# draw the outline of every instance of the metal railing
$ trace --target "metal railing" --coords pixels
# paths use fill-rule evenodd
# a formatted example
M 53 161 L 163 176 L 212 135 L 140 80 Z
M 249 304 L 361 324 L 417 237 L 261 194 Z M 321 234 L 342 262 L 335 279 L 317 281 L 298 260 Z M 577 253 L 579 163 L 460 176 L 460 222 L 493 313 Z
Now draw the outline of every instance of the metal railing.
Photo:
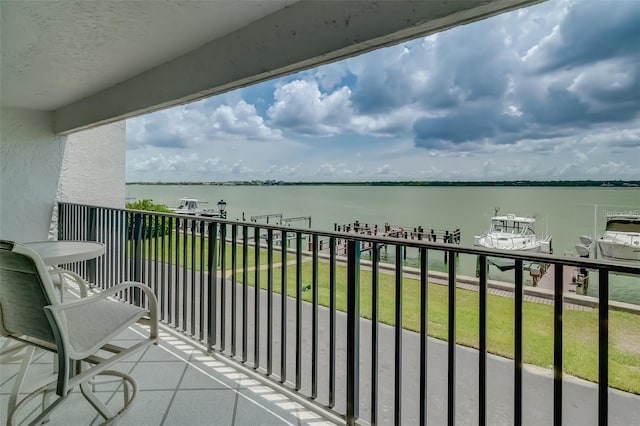
M 368 419 L 370 424 L 379 424 L 380 338 L 380 264 L 378 254 L 382 245 L 395 246 L 394 309 L 393 423 L 402 425 L 403 377 L 403 250 L 414 249 L 419 253 L 420 313 L 419 348 L 419 424 L 427 423 L 427 309 L 430 254 L 446 252 L 451 260 L 462 254 L 478 256 L 479 328 L 478 333 L 478 423 L 483 426 L 487 421 L 487 256 L 497 256 L 515 261 L 514 319 L 513 424 L 522 423 L 523 383 L 523 262 L 545 262 L 555 265 L 555 286 L 553 298 L 553 424 L 562 425 L 563 374 L 563 267 L 596 269 L 599 279 L 598 396 L 598 425 L 606 425 L 608 421 L 608 357 L 609 273 L 621 273 L 640 276 L 640 267 L 618 263 L 577 258 L 563 258 L 540 254 L 508 253 L 441 243 L 392 239 L 332 232 L 321 232 L 245 222 L 59 203 L 59 240 L 84 239 L 105 242 L 107 253 L 97 260 L 67 266 L 75 269 L 100 288 L 107 288 L 123 280 L 145 281 L 157 294 L 162 321 L 206 345 L 208 349 L 233 359 L 342 417 L 347 424 L 354 424 L 360 416 L 360 381 L 362 373 L 368 376 L 370 386 Z M 447 423 L 456 424 L 456 262 L 450 261 L 447 266 L 448 301 L 447 398 Z M 361 272 L 360 245 L 371 245 L 371 261 L 365 266 L 371 273 L 371 335 L 361 334 Z M 327 303 L 320 316 L 319 288 L 324 285 Z M 337 295 L 346 291 L 345 313 L 339 313 Z M 140 294 L 122 294 L 125 300 L 142 304 Z M 346 241 L 346 256 L 337 256 L 338 241 Z M 304 266 L 310 262 L 310 287 L 304 281 Z M 362 338 L 371 344 L 370 355 L 361 351 Z M 370 372 L 362 372 L 363 358 L 370 364 Z M 345 377 L 337 372 L 337 366 L 344 361 Z M 309 302 L 302 302 L 305 291 L 312 291 Z M 346 290 L 336 288 L 341 279 L 346 280 Z M 346 331 L 337 326 L 346 315 Z M 328 242 L 320 252 L 320 239 Z M 320 347 L 328 358 L 318 355 Z

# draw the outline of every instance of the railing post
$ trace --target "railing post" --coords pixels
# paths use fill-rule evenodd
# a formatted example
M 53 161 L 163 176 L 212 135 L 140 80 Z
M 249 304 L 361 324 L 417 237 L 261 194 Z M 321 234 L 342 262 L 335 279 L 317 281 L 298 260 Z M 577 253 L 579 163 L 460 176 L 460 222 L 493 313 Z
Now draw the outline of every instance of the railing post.
M 378 424 L 378 370 L 379 338 L 379 255 L 380 247 L 378 243 L 373 243 L 371 249 L 371 254 L 372 264 L 371 268 L 372 280 L 371 324 L 371 351 L 372 355 L 371 360 L 371 404 L 370 425 L 375 426 Z
M 336 349 L 336 339 L 335 335 L 336 323 L 336 237 L 330 237 L 329 242 L 329 329 L 329 407 L 331 408 L 335 406 L 335 384 Z
M 601 268 L 599 271 L 599 325 L 598 351 L 599 355 L 598 364 L 598 426 L 608 426 L 608 381 L 609 374 L 608 369 L 609 355 L 608 351 L 609 331 L 608 332 L 609 309 L 608 305 L 609 301 L 609 277 L 607 269 Z
M 64 238 L 64 230 L 65 210 L 62 203 L 58 203 L 58 234 L 57 239 L 59 240 L 63 240 Z
M 242 286 L 243 291 L 242 296 L 242 362 L 246 364 L 247 358 L 248 336 L 247 337 L 248 329 L 247 321 L 248 319 L 248 274 L 248 227 L 243 225 L 242 230 Z M 260 250 L 256 247 L 256 251 Z M 257 303 L 256 299 L 253 303 Z M 257 318 L 253 320 L 257 322 Z
M 231 226 L 232 239 L 231 244 L 231 356 L 235 358 L 236 352 L 236 345 L 237 335 L 236 331 L 237 321 L 237 258 L 237 224 L 233 223 Z
M 272 354 L 273 342 L 273 264 L 273 230 L 268 228 L 267 233 L 267 312 L 267 364 L 266 371 L 268 377 L 272 374 L 272 369 L 273 359 Z
M 448 279 L 448 361 L 447 365 L 448 369 L 448 382 L 447 386 L 448 390 L 448 406 L 447 415 L 448 425 L 452 426 L 456 424 L 455 412 L 456 398 L 456 322 L 455 318 L 456 308 L 456 279 L 455 252 L 451 249 L 449 252 Z
M 226 234 L 227 232 L 225 223 L 220 223 L 220 246 L 219 253 L 220 261 L 220 300 L 219 304 L 220 308 L 220 351 L 224 352 L 226 345 L 226 300 L 227 302 L 226 293 Z
M 515 260 L 515 279 L 514 308 L 515 313 L 514 324 L 514 418 L 513 422 L 515 426 L 522 425 L 522 378 L 523 356 L 522 350 L 523 340 L 523 273 L 523 260 Z
M 207 313 L 208 323 L 207 346 L 209 351 L 211 352 L 216 344 L 216 328 L 217 324 L 216 320 L 217 312 L 217 244 L 218 226 L 217 222 L 212 222 L 208 224 L 208 302 Z
M 88 207 L 88 213 L 86 227 L 86 233 L 88 241 L 97 241 L 97 211 L 96 207 Z M 96 257 L 91 259 L 87 260 L 87 274 L 86 278 L 88 282 L 96 284 L 97 278 L 97 261 Z
M 553 410 L 553 426 L 560 426 L 562 423 L 562 398 L 563 352 L 563 326 L 562 322 L 563 312 L 563 265 L 557 262 L 554 266 L 554 378 L 553 395 L 554 399 Z
M 281 334 L 280 339 L 281 346 L 280 353 L 280 379 L 281 383 L 286 383 L 287 363 L 287 305 L 288 301 L 287 280 L 287 232 L 283 230 L 281 233 L 281 307 L 280 330 Z
M 260 363 L 260 332 L 261 328 L 260 323 L 260 295 L 261 291 L 260 280 L 261 271 L 260 264 L 260 256 L 261 246 L 260 231 L 260 227 L 254 227 L 254 267 L 255 271 L 254 280 L 254 317 L 255 323 L 254 330 L 254 363 L 253 368 L 258 370 Z
M 427 425 L 427 407 L 428 403 L 427 394 L 427 376 L 428 336 L 428 252 L 426 248 L 422 247 L 420 249 L 420 374 L 419 389 L 420 395 L 419 401 L 420 409 L 420 425 Z M 417 237 L 421 239 L 421 233 Z
M 317 397 L 317 387 L 318 365 L 318 282 L 319 284 L 318 273 L 319 270 L 318 263 L 319 239 L 317 234 L 312 235 L 312 318 L 312 351 L 311 355 L 312 361 L 311 384 L 311 397 L 315 400 Z
M 395 317 L 395 326 L 394 347 L 395 351 L 394 378 L 394 424 L 398 425 L 402 425 L 402 350 L 403 346 L 402 341 L 403 287 L 403 259 L 406 253 L 406 247 L 400 245 L 396 245 L 395 250 L 396 257 L 395 262 L 395 307 L 394 311 Z
M 349 240 L 347 244 L 347 356 L 347 399 L 346 403 L 347 411 L 346 415 L 347 425 L 354 425 L 359 415 L 359 360 L 360 320 L 359 316 L 360 312 L 360 242 L 355 240 Z
M 133 218 L 133 231 L 131 237 L 133 241 L 133 251 L 132 255 L 133 267 L 133 281 L 141 281 L 142 266 L 141 263 L 141 244 L 143 228 L 143 215 L 140 213 L 134 213 Z M 140 288 L 134 288 L 132 294 L 134 306 L 140 304 Z
M 479 373 L 478 390 L 479 395 L 478 422 L 479 426 L 486 426 L 486 401 L 487 385 L 486 387 L 487 368 L 486 364 L 487 358 L 487 257 L 481 254 L 478 258 L 479 294 L 479 360 L 478 369 Z
M 295 390 L 300 391 L 302 384 L 302 266 L 302 235 L 300 232 L 296 232 L 296 310 L 296 340 L 295 381 Z

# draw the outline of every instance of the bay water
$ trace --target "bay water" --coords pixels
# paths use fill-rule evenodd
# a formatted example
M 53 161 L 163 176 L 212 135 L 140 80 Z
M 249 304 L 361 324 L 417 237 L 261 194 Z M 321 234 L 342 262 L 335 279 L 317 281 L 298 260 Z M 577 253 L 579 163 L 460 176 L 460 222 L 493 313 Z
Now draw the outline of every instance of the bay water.
M 554 254 L 576 256 L 574 247 L 580 236 L 600 236 L 604 228 L 604 211 L 640 210 L 640 187 L 502 187 L 494 186 L 478 187 L 458 186 L 444 187 L 420 186 L 314 185 L 253 186 L 249 185 L 163 185 L 129 184 L 126 195 L 137 200 L 150 199 L 159 204 L 175 208 L 180 198 L 193 198 L 208 202 L 201 207 L 217 209 L 216 203 L 220 200 L 227 201 L 227 219 L 249 220 L 250 216 L 281 213 L 285 217 L 311 216 L 311 228 L 315 230 L 334 230 L 334 224 L 345 224 L 357 221 L 382 227 L 387 224 L 411 228 L 422 226 L 425 230 L 439 229 L 452 231 L 459 227 L 461 234 L 461 245 L 472 246 L 474 237 L 487 230 L 490 218 L 498 207 L 500 213 L 536 217 L 536 232 L 539 236 L 551 234 Z M 610 298 L 629 303 L 640 304 L 640 277 L 611 276 Z M 460 256 L 459 273 L 466 275 L 475 275 L 475 260 L 470 256 Z M 588 295 L 596 297 L 598 293 L 596 274 L 591 274 Z M 500 272 L 492 267 L 489 278 L 509 280 L 511 272 Z M 293 227 L 306 227 L 306 222 L 292 223 Z

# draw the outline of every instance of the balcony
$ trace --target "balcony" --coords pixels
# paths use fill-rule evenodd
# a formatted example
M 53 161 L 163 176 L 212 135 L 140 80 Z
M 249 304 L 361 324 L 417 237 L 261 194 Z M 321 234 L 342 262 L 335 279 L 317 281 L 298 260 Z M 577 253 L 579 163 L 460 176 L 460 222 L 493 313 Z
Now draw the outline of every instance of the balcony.
M 640 339 L 637 334 L 638 308 L 608 301 L 609 278 L 621 273 L 640 278 L 640 267 L 611 262 L 535 254 L 519 254 L 464 247 L 447 243 L 388 239 L 372 236 L 305 230 L 249 223 L 68 204 L 59 204 L 59 239 L 97 240 L 107 244 L 107 253 L 96 261 L 67 265 L 103 289 L 120 281 L 133 279 L 147 283 L 156 293 L 166 331 L 161 347 L 131 363 L 143 389 L 137 411 L 148 397 L 159 407 L 153 414 L 164 416 L 150 424 L 211 423 L 210 413 L 213 408 L 221 424 L 272 424 L 321 424 L 325 422 L 355 424 L 633 424 L 640 415 L 637 367 Z M 585 298 L 566 291 L 562 270 L 586 267 L 599 281 L 599 298 Z M 546 291 L 526 286 L 525 263 L 553 264 L 553 289 Z M 514 262 L 514 281 L 498 290 L 486 274 L 489 255 Z M 459 256 L 478 256 L 478 278 L 459 276 L 455 259 Z M 420 265 L 414 270 L 403 265 L 403 253 L 408 249 L 419 253 Z M 390 249 L 395 263 L 383 265 L 378 256 L 384 246 Z M 442 259 L 445 252 L 449 260 L 443 271 L 433 271 L 433 259 Z M 121 294 L 123 301 L 145 303 L 141 294 Z M 504 348 L 495 342 L 497 335 L 509 334 Z M 362 260 L 362 247 L 371 248 L 371 260 Z M 137 423 L 136 410 L 122 421 Z M 167 374 L 158 375 L 160 363 Z M 536 353 L 547 344 L 547 353 Z

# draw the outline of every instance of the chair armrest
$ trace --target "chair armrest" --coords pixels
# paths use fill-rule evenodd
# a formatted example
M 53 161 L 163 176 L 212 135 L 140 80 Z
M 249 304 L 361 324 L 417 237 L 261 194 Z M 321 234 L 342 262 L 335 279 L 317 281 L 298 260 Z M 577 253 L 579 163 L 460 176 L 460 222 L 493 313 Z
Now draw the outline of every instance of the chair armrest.
M 64 275 L 70 276 L 77 284 L 79 288 L 80 292 L 80 297 L 83 298 L 87 297 L 88 293 L 88 283 L 80 276 L 76 273 L 72 271 L 56 267 L 55 269 L 49 270 L 49 276 L 58 275 L 60 282 L 61 301 L 63 301 L 64 283 Z M 53 284 L 57 287 L 57 283 Z

